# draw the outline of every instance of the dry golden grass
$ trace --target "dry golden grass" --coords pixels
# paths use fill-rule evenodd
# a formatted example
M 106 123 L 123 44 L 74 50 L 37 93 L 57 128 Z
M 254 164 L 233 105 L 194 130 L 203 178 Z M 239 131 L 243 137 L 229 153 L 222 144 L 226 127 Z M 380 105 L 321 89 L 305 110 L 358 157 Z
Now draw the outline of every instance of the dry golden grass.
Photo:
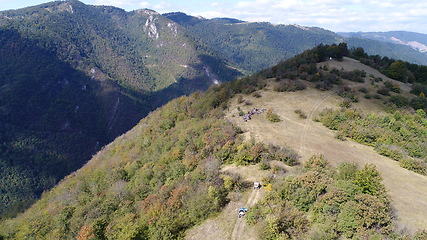
M 280 93 L 267 90 L 260 92 L 263 97 L 257 98 L 247 95 L 243 95 L 243 100 L 250 100 L 253 104 L 249 106 L 237 102 L 237 96 L 231 100 L 231 105 L 225 116 L 234 124 L 242 128 L 247 139 L 254 138 L 258 141 L 291 147 L 301 155 L 301 161 L 305 161 L 314 154 L 322 154 L 335 166 L 343 162 L 355 162 L 361 166 L 366 163 L 374 163 L 383 176 L 383 183 L 392 199 L 396 215 L 396 226 L 398 230 L 405 230 L 412 234 L 419 229 L 427 229 L 427 177 L 407 170 L 400 167 L 397 162 L 376 153 L 373 148 L 362 145 L 350 140 L 342 141 L 335 138 L 335 133 L 312 119 L 320 112 L 326 108 L 337 108 L 342 99 L 332 91 L 320 91 L 311 87 L 301 92 Z M 241 192 L 239 198 L 232 200 L 219 215 L 189 230 L 186 239 L 231 239 L 232 235 L 236 239 L 256 239 L 256 228 L 244 226 L 245 231 L 241 231 L 237 237 L 232 233 L 236 226 L 240 227 L 236 214 L 237 209 L 246 203 L 251 196 L 252 191 Z M 376 77 L 381 77 L 385 81 L 394 81 L 381 74 L 377 71 L 351 59 L 345 58 L 343 62 L 329 61 L 321 64 L 327 64 L 330 69 L 334 68 L 348 70 L 360 69 L 366 71 L 368 76 L 372 74 Z M 240 174 L 242 178 L 248 181 L 254 181 L 267 176 L 270 171 L 261 171 L 257 166 L 239 167 L 231 165 L 223 167 L 223 171 Z M 245 113 L 255 107 L 270 109 L 281 117 L 282 121 L 277 123 L 273 123 L 267 120 L 264 114 L 254 115 L 251 121 L 245 122 L 238 115 L 238 105 Z M 360 92 L 359 102 L 351 104 L 362 111 L 379 113 L 383 112 L 383 100 L 366 100 Z M 362 86 L 368 88 L 370 92 L 376 91 L 377 87 L 367 82 L 366 84 L 347 82 L 345 83 L 357 89 Z M 409 91 L 410 85 L 400 83 L 401 89 L 405 92 Z M 298 168 L 286 167 L 288 174 L 298 172 Z M 300 110 L 307 116 L 306 120 L 300 117 L 294 110 Z
M 323 154 L 334 166 L 344 162 L 353 162 L 363 165 L 367 163 L 374 163 L 383 176 L 383 183 L 386 187 L 393 201 L 392 205 L 396 214 L 396 225 L 398 229 L 413 232 L 419 229 L 427 229 L 427 177 L 407 170 L 400 167 L 397 162 L 376 153 L 372 147 L 362 145 L 350 140 L 342 141 L 335 138 L 335 133 L 312 119 L 325 108 L 337 108 L 341 99 L 331 91 L 321 91 L 311 88 L 299 92 L 281 93 L 270 91 L 261 92 L 262 98 L 255 98 L 245 95 L 243 99 L 252 101 L 253 106 L 244 106 L 233 99 L 227 115 L 229 120 L 242 128 L 247 136 L 263 142 L 289 146 L 299 153 L 304 161 L 314 154 Z M 243 122 L 241 118 L 236 117 L 238 105 L 243 111 L 247 111 L 253 107 L 271 109 L 280 116 L 283 121 L 276 123 L 269 122 L 263 114 L 254 116 L 249 122 Z M 365 66 L 356 61 L 347 59 L 343 62 L 328 62 L 329 65 L 336 64 L 338 68 L 348 69 L 355 68 L 365 70 L 368 74 L 373 74 L 387 79 L 376 71 Z M 383 111 L 381 101 L 369 101 L 361 97 L 360 103 L 353 103 L 354 107 L 366 112 L 379 112 Z M 294 111 L 298 109 L 305 113 L 308 117 L 304 119 L 300 118 Z M 403 84 L 401 89 L 408 92 L 408 86 Z

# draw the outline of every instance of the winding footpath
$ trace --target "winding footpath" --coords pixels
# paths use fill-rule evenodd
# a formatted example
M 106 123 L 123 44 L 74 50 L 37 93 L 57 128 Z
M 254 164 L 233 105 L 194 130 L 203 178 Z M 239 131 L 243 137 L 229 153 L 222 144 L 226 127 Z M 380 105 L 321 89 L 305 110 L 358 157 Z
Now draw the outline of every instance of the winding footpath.
M 231 240 L 235 240 L 246 239 L 248 239 L 244 237 L 244 232 L 247 225 L 245 218 L 246 217 L 239 218 L 236 210 L 236 217 L 237 219 L 232 232 L 231 239 Z M 252 207 L 258 202 L 261 197 L 261 193 L 260 192 L 264 190 L 260 189 L 253 189 L 246 203 L 245 208 L 246 206 L 250 212 L 250 210 L 251 206 Z

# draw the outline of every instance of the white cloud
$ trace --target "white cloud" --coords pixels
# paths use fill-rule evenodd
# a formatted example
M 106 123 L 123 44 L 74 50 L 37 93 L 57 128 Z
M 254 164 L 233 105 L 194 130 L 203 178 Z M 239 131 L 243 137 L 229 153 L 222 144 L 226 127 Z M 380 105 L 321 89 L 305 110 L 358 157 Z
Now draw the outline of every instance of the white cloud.
M 154 5 L 154 10 L 162 12 L 160 11 L 163 11 L 165 9 L 167 9 L 171 7 L 172 5 L 171 3 L 163 1 L 162 1 L 159 3 Z
M 150 8 L 151 6 L 151 4 L 147 2 L 142 1 L 144 2 L 139 2 L 138 6 L 141 8 Z
M 202 16 L 202 17 L 210 19 L 211 18 L 217 18 L 226 17 L 230 17 L 230 16 L 222 12 L 218 11 L 205 11 L 201 12 L 197 14 L 193 14 L 193 15 L 198 16 Z
M 145 6 L 149 7 L 150 5 L 149 3 L 144 1 L 138 0 L 96 0 L 92 3 L 90 4 L 99 5 L 109 5 L 114 6 L 125 9 L 126 10 L 134 10 L 135 6 Z
M 217 9 L 220 16 L 227 16 L 249 21 L 270 21 L 274 23 L 291 24 L 295 23 L 306 26 L 317 26 L 336 31 L 376 31 L 403 30 L 423 32 L 427 32 L 427 2 L 424 1 L 406 0 L 345 0 L 341 1 L 331 0 L 249 0 L 236 2 L 232 7 L 225 9 Z M 203 11 L 198 14 L 209 18 L 214 16 L 215 11 L 210 11 L 209 15 L 204 15 Z M 407 23 L 412 20 L 412 24 Z

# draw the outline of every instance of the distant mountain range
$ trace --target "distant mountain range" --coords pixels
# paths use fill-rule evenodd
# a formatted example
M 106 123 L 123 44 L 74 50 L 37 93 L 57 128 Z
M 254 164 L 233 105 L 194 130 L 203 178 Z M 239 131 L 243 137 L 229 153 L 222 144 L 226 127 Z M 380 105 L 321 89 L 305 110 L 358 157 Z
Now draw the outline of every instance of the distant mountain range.
M 376 39 L 367 36 L 350 33 L 335 33 L 321 28 L 313 27 L 307 27 L 296 25 L 287 25 L 281 24 L 277 25 L 269 23 L 246 22 L 235 19 L 225 18 L 206 19 L 199 17 L 190 16 L 184 13 L 179 12 L 163 14 L 168 18 L 187 28 L 199 41 L 209 46 L 226 59 L 247 71 L 254 72 L 275 64 L 279 61 L 296 55 L 307 49 L 312 47 L 320 43 L 327 44 L 337 44 L 341 42 L 346 42 L 350 48 L 362 47 L 369 55 L 378 55 L 410 62 L 418 64 L 427 65 L 427 54 L 412 47 L 417 45 L 421 50 L 426 44 L 426 35 L 422 34 L 406 32 L 390 32 L 385 34 L 393 35 L 395 33 L 400 33 L 400 35 L 395 35 L 395 39 L 401 39 L 401 42 L 391 41 L 384 41 L 384 38 Z M 408 44 L 401 44 L 404 42 Z
M 427 53 L 427 34 L 403 31 L 390 31 L 388 32 L 359 32 L 337 33 L 345 37 L 354 37 L 370 39 L 375 40 L 403 45 L 408 46 L 422 53 Z
M 159 14 L 155 11 L 144 9 L 128 12 L 111 6 L 90 6 L 76 0 L 57 1 L 21 9 L 0 12 L 0 171 L 0 215 L 6 217 L 24 209 L 48 189 L 69 173 L 79 168 L 99 149 L 134 126 L 144 117 L 156 108 L 181 95 L 206 90 L 209 86 L 250 74 L 273 65 L 320 44 L 333 44 L 347 41 L 349 47 L 363 47 L 367 53 L 390 57 L 420 64 L 427 64 L 426 55 L 408 46 L 357 37 L 346 38 L 336 33 L 319 28 L 310 28 L 294 25 L 275 25 L 268 23 L 250 23 L 228 18 L 210 19 L 199 18 L 180 13 Z

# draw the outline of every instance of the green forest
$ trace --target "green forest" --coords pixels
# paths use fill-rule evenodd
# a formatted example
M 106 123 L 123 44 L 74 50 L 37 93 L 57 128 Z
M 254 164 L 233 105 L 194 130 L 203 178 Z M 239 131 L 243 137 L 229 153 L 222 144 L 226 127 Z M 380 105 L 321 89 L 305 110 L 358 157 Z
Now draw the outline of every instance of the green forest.
M 223 18 L 206 19 L 192 16 L 179 12 L 163 14 L 164 16 L 185 27 L 194 37 L 198 41 L 210 47 L 221 56 L 226 59 L 246 72 L 253 73 L 275 65 L 280 61 L 288 59 L 320 44 L 338 44 L 342 42 L 346 42 L 350 48 L 363 48 L 367 53 L 376 55 L 387 56 L 391 58 L 399 59 L 413 63 L 427 65 L 426 55 L 406 46 L 355 37 L 349 37 L 343 38 L 342 36 L 327 30 L 315 27 L 306 27 L 289 24 L 290 25 L 280 24 L 277 25 L 266 22 L 246 22 L 235 19 Z
M 144 29 L 149 13 L 139 12 L 128 13 L 118 8 L 90 6 L 74 1 L 57 1 L 23 9 L 0 12 L 0 139 L 0 171 L 0 219 L 13 216 L 29 207 L 47 189 L 51 188 L 64 177 L 83 166 L 100 148 L 133 127 L 151 111 L 176 97 L 199 90 L 206 90 L 212 83 L 205 73 L 205 67 L 221 79 L 230 80 L 239 75 L 237 71 L 227 67 L 223 60 L 217 58 L 201 47 L 196 49 L 194 43 L 177 25 L 173 32 L 168 27 L 172 22 L 158 14 L 158 29 L 163 32 L 157 42 L 150 38 Z M 187 48 L 174 48 L 183 43 Z M 158 64 L 157 69 L 147 69 Z M 156 47 L 162 41 L 163 48 Z
M 372 114 L 368 115 L 353 109 L 349 109 L 341 111 L 327 111 L 322 114 L 321 119 L 322 123 L 329 128 L 341 132 L 344 136 L 369 146 L 373 146 L 380 154 L 386 156 L 399 162 L 401 166 L 421 174 L 427 175 L 426 150 L 426 140 L 427 128 L 426 114 L 423 109 L 419 109 L 414 113 L 400 110 L 382 115 Z

